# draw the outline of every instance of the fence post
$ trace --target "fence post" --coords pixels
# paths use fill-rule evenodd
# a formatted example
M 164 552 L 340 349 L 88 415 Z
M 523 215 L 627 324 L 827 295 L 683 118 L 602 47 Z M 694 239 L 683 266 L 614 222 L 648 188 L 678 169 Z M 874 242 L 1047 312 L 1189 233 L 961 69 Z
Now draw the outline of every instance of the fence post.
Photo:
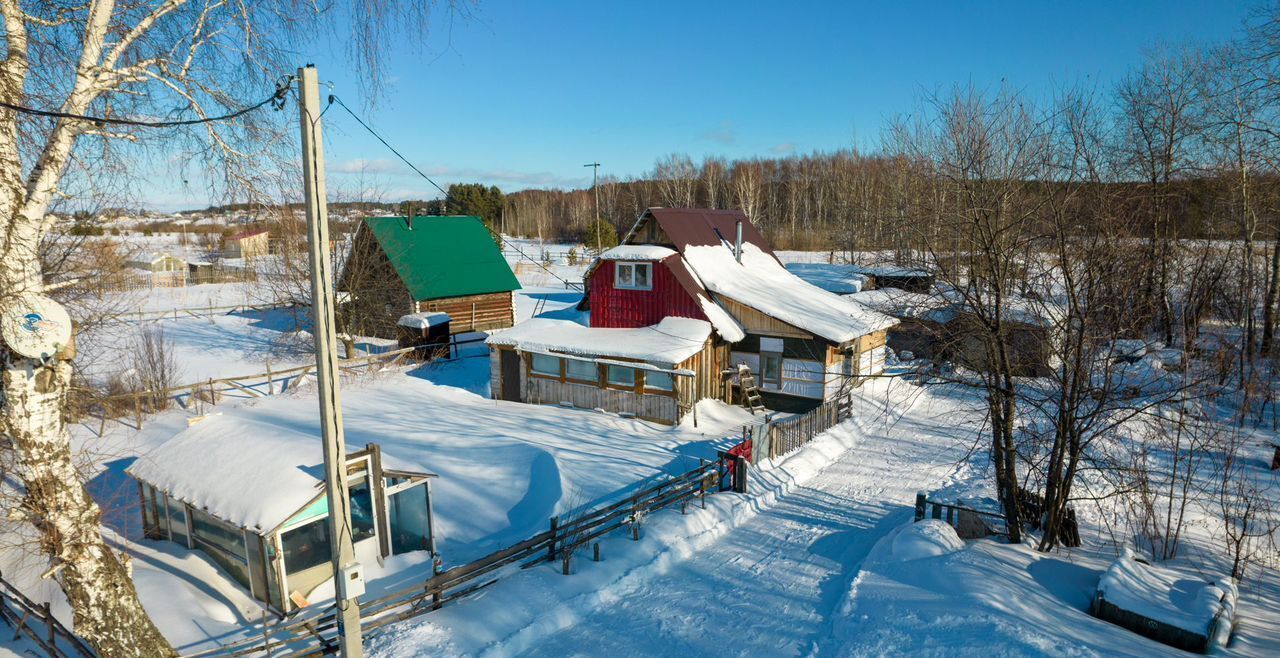
M 747 461 L 745 457 L 740 455 L 734 455 L 734 475 L 733 490 L 737 493 L 747 493 Z
M 41 605 L 43 620 L 46 627 L 48 645 L 56 650 L 55 640 L 55 633 L 54 620 L 50 608 L 50 604 L 46 602 Z
M 562 575 L 570 575 L 570 562 L 572 553 L 568 551 L 564 551 L 562 558 Z
M 135 406 L 136 428 L 141 431 L 142 428 L 142 414 L 141 395 L 134 395 Z
M 601 562 L 601 554 L 600 545 L 598 541 L 593 544 L 593 557 L 595 562 Z
M 631 527 L 631 537 L 633 541 L 638 541 L 640 537 L 639 518 L 639 506 L 638 503 L 633 505 L 631 519 L 632 520 Z
M 557 554 L 557 545 L 556 536 L 559 525 L 559 519 L 557 515 L 550 518 L 550 529 L 551 535 L 548 558 L 549 561 L 555 561 Z
M 925 518 L 926 510 L 926 494 L 923 492 L 917 492 L 916 496 L 914 521 L 919 522 Z

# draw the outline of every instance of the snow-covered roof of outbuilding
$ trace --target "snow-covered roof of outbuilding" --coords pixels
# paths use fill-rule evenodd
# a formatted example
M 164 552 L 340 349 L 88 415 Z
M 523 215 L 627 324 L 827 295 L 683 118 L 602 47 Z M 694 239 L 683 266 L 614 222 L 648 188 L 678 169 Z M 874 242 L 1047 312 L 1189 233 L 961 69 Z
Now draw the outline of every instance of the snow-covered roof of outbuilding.
M 684 258 L 705 287 L 717 295 L 725 297 L 786 323 L 837 343 L 842 343 L 897 324 L 896 319 L 808 283 L 789 271 L 772 255 L 761 250 L 752 243 L 744 242 L 741 264 L 735 258 L 732 248 L 726 245 L 704 246 L 687 246 L 683 252 Z
M 401 316 L 397 323 L 400 326 L 416 329 L 424 329 L 451 322 L 451 318 L 447 313 L 441 312 L 420 312 Z
M 619 245 L 601 253 L 599 258 L 603 260 L 646 261 L 659 261 L 676 254 L 674 250 L 666 247 L 655 245 Z
M 192 426 L 137 460 L 125 470 L 128 474 L 220 519 L 241 527 L 266 532 L 282 524 L 322 493 L 324 473 L 322 443 L 319 436 L 294 425 L 269 423 L 237 416 L 215 416 Z M 432 475 L 420 466 L 383 453 L 384 468 Z
M 911 292 L 895 288 L 883 288 L 874 290 L 862 291 L 845 297 L 880 312 L 894 317 L 927 320 L 943 323 L 950 320 L 954 315 L 955 300 L 949 299 L 940 294 L 928 294 Z
M 678 317 L 665 317 L 658 324 L 639 328 L 593 328 L 567 320 L 534 318 L 492 335 L 485 342 L 489 345 L 510 346 L 525 351 L 593 357 L 615 357 L 640 360 L 650 363 L 674 366 L 701 351 L 710 335 L 712 327 L 707 321 Z

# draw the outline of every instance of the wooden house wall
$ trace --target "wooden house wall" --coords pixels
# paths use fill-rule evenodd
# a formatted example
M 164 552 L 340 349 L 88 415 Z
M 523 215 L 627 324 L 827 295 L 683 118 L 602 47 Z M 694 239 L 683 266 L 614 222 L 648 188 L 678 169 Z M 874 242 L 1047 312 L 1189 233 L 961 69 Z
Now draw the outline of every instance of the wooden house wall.
M 677 384 L 681 405 L 684 410 L 690 409 L 698 401 L 704 399 L 715 399 L 728 402 L 730 393 L 727 378 L 724 371 L 729 367 L 729 345 L 723 341 L 712 338 L 700 352 L 678 364 L 678 368 L 692 370 L 696 374 L 692 377 L 677 377 Z
M 813 338 L 810 334 L 791 325 L 724 296 L 717 297 L 722 305 L 729 313 L 743 328 L 749 334 L 760 334 L 770 336 L 799 338 L 804 339 Z
M 652 262 L 652 290 L 619 289 L 615 287 L 616 261 L 603 261 L 593 271 L 589 285 L 591 316 L 591 326 L 609 328 L 633 328 L 654 325 L 669 316 L 707 320 L 698 303 L 680 284 L 667 266 L 660 262 Z
M 463 333 L 473 331 L 486 331 L 514 326 L 513 291 L 503 291 L 493 293 L 427 300 L 420 300 L 416 307 L 416 312 L 444 312 L 450 316 L 452 333 Z

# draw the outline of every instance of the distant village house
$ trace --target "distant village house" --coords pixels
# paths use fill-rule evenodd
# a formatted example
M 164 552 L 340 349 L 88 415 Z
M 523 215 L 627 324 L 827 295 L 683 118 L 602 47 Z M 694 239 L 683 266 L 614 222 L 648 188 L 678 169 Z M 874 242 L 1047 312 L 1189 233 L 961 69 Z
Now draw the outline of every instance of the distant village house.
M 251 230 L 227 237 L 224 241 L 223 252 L 223 258 L 237 258 L 247 260 L 266 255 L 269 249 L 269 232 L 265 230 Z

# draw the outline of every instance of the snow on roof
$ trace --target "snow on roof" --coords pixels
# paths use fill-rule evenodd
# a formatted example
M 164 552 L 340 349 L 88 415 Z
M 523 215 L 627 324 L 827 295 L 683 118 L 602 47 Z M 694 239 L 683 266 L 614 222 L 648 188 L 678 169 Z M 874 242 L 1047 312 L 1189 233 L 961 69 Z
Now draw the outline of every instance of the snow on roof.
M 658 324 L 639 328 L 592 328 L 571 321 L 543 318 L 534 318 L 493 335 L 485 342 L 489 345 L 511 346 L 523 351 L 564 354 L 591 357 L 621 357 L 674 366 L 702 350 L 711 332 L 711 325 L 703 320 L 675 317 L 665 317 Z
M 237 416 L 217 416 L 205 420 L 185 430 L 136 461 L 125 470 L 129 475 L 232 524 L 265 532 L 279 526 L 323 492 L 323 463 L 322 444 L 318 435 L 296 425 L 269 423 Z M 388 469 L 427 473 L 421 466 L 383 454 L 383 464 Z
M 1113 563 L 1099 580 L 1098 590 L 1106 601 L 1124 610 L 1197 634 L 1206 634 L 1213 620 L 1224 607 L 1233 608 L 1238 588 L 1229 576 L 1213 581 L 1201 581 L 1172 569 L 1137 562 L 1129 548 L 1124 553 Z
M 952 311 L 953 301 L 939 295 L 910 292 L 895 288 L 884 288 L 859 292 L 845 297 L 882 313 L 901 318 L 927 319 L 937 322 L 945 322 L 955 315 Z
M 737 262 L 731 249 L 725 246 L 689 246 L 684 251 L 684 258 L 705 286 L 715 294 L 726 297 L 774 318 L 837 343 L 842 343 L 896 324 L 897 320 L 806 282 L 784 268 L 776 258 L 750 243 L 744 243 L 741 263 Z
M 407 315 L 400 317 L 397 324 L 400 326 L 417 329 L 424 329 L 436 326 L 450 322 L 451 318 L 447 313 L 441 312 L 421 312 Z
M 861 292 L 865 287 L 869 279 L 868 275 L 857 272 L 854 266 L 839 264 L 813 263 L 786 263 L 785 268 L 807 282 L 830 292 L 844 295 Z
M 659 261 L 677 253 L 669 248 L 656 245 L 619 245 L 601 253 L 599 258 L 603 260 L 644 261 Z
M 927 277 L 932 275 L 925 269 L 888 264 L 884 265 L 868 266 L 854 265 L 850 267 L 856 272 L 872 276 L 891 277 Z

